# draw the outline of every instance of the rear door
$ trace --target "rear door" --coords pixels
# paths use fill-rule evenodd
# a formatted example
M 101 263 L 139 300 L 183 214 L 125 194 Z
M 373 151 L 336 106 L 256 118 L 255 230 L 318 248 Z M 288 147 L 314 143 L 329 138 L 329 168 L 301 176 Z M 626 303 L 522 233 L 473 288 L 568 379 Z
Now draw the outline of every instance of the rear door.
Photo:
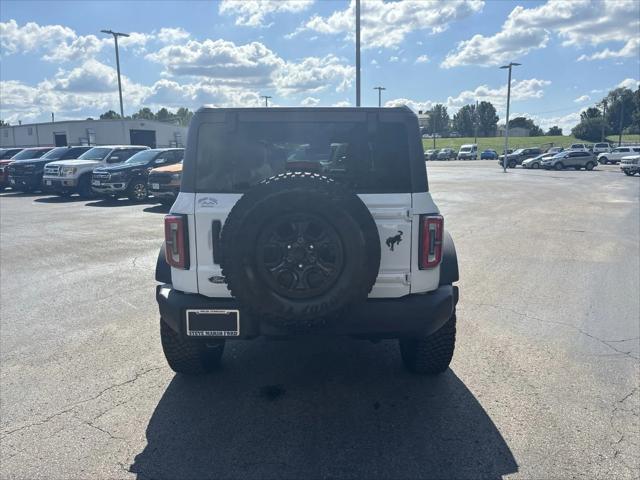
M 287 159 L 299 154 L 301 146 L 315 154 L 307 158 L 308 162 L 320 161 L 310 172 L 322 167 L 325 173 L 348 183 L 355 180 L 354 190 L 369 210 L 378 228 L 381 250 L 380 270 L 370 297 L 399 297 L 410 293 L 413 222 L 410 166 L 408 160 L 408 134 L 403 115 L 399 113 L 396 121 L 391 115 L 388 122 L 380 122 L 376 131 L 367 133 L 366 112 L 347 113 L 336 122 L 335 114 L 326 122 L 320 122 L 318 113 L 309 114 L 308 121 L 303 113 L 297 122 L 289 124 L 273 113 L 240 112 L 235 126 L 229 122 L 202 124 L 199 131 L 197 174 L 201 188 L 196 188 L 194 212 L 196 237 L 198 291 L 205 296 L 223 297 L 230 296 L 223 278 L 217 249 L 222 228 L 230 211 L 242 195 L 242 191 L 235 192 L 223 177 L 225 172 L 243 170 L 237 162 L 268 163 L 272 167 L 269 176 L 287 171 L 287 163 L 276 159 Z M 334 159 L 331 154 L 336 151 L 344 152 L 341 159 Z M 242 156 L 234 154 L 242 151 Z M 309 122 L 307 130 L 305 120 Z

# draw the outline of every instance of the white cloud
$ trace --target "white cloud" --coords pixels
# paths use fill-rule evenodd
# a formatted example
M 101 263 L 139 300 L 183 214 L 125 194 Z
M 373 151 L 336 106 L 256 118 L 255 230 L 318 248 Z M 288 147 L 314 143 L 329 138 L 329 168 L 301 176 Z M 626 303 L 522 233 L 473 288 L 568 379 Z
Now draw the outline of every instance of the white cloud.
M 628 88 L 634 90 L 635 90 L 640 87 L 640 80 L 631 78 L 626 78 L 617 85 L 616 88 Z
M 574 100 L 575 103 L 583 103 L 590 100 L 591 99 L 590 96 L 585 94 L 575 99 Z
M 448 68 L 466 65 L 492 66 L 507 61 L 515 60 L 533 50 L 546 47 L 552 33 L 563 39 L 562 45 L 579 47 L 586 45 L 596 46 L 606 42 L 625 42 L 625 46 L 621 49 L 625 55 L 637 48 L 637 33 L 640 26 L 640 4 L 635 0 L 550 0 L 545 4 L 532 8 L 517 6 L 513 9 L 504 23 L 501 31 L 492 36 L 476 35 L 469 40 L 460 42 L 454 51 L 450 52 L 442 63 L 442 67 Z M 611 50 L 606 54 L 600 51 L 601 55 L 612 55 Z M 583 54 L 583 60 L 589 58 Z
M 276 13 L 297 13 L 305 10 L 312 5 L 313 0 L 221 0 L 218 10 L 220 14 L 235 16 L 235 25 L 257 27 L 265 26 L 264 22 L 267 16 L 270 16 Z
M 448 109 L 449 114 L 453 115 L 458 109 L 464 105 L 473 103 L 477 100 L 491 102 L 499 112 L 505 108 L 506 104 L 507 86 L 503 86 L 495 88 L 490 87 L 486 85 L 481 85 L 472 90 L 466 90 L 461 92 L 456 96 L 450 96 L 445 100 L 418 100 L 403 98 L 392 99 L 384 103 L 388 107 L 405 105 L 417 112 L 421 110 L 428 110 L 438 103 L 444 104 Z M 534 79 L 516 80 L 512 80 L 511 98 L 512 102 L 535 98 L 541 98 L 544 94 L 544 88 L 550 84 L 550 81 L 532 78 Z
M 429 57 L 426 55 L 420 55 L 420 56 L 416 58 L 415 63 L 417 64 L 422 63 L 426 63 L 430 61 Z
M 389 62 L 394 63 L 398 62 L 401 59 L 397 56 L 392 56 L 389 58 Z
M 608 48 L 590 55 L 581 55 L 578 59 L 578 61 L 585 61 L 602 60 L 614 58 L 619 58 L 636 57 L 640 56 L 640 37 L 636 37 L 634 38 L 630 38 L 623 47 L 618 50 L 611 50 Z
M 312 97 L 306 97 L 306 98 L 302 100 L 300 104 L 303 106 L 310 107 L 316 106 L 320 103 L 320 99 Z
M 182 41 L 187 39 L 191 36 L 188 32 L 181 28 L 169 28 L 165 27 L 160 29 L 156 36 L 156 37 L 160 42 L 168 44 Z
M 348 107 L 352 106 L 351 102 L 346 100 L 342 100 L 344 101 L 339 101 L 333 104 L 332 106 L 337 107 Z
M 392 107 L 407 106 L 416 112 L 428 110 L 434 106 L 436 102 L 428 101 L 415 101 L 410 99 L 402 98 L 394 99 L 385 102 L 385 107 Z
M 177 108 L 186 106 L 192 109 L 207 104 L 223 107 L 248 107 L 260 105 L 260 97 L 258 92 L 247 88 L 215 84 L 211 82 L 205 81 L 192 84 L 181 84 L 172 80 L 162 79 L 151 86 L 148 95 L 143 99 L 144 105 L 158 108 L 162 106 Z
M 286 61 L 260 42 L 254 42 L 243 45 L 237 45 L 232 42 L 223 40 L 207 40 L 200 42 L 191 40 L 184 45 L 173 45 L 164 47 L 157 51 L 146 56 L 149 60 L 162 64 L 166 74 L 173 76 L 186 76 L 204 78 L 217 81 L 225 85 L 248 86 L 258 86 L 264 88 L 276 88 L 281 95 L 316 92 L 331 88 L 341 91 L 350 85 L 354 76 L 354 67 L 344 60 L 330 54 L 323 57 L 308 57 L 297 61 Z
M 406 0 L 401 2 L 378 0 L 364 0 L 361 6 L 361 36 L 363 49 L 376 48 L 394 48 L 401 44 L 410 32 L 426 30 L 433 34 L 443 31 L 450 23 L 470 16 L 481 11 L 484 5 L 484 0 L 449 0 L 445 2 L 437 0 Z M 354 36 L 355 22 L 355 1 L 351 0 L 348 7 L 343 10 L 338 10 L 326 17 L 315 15 L 294 32 L 294 35 L 306 31 L 312 31 L 324 34 L 343 34 L 348 39 L 352 40 Z
M 163 65 L 167 74 L 183 76 L 187 75 L 217 79 L 222 82 L 230 84 L 261 84 L 266 83 L 273 73 L 284 65 L 284 61 L 260 42 L 253 42 L 243 45 L 237 45 L 230 41 L 208 39 L 202 42 L 192 40 L 183 45 L 170 45 L 146 56 L 147 59 Z

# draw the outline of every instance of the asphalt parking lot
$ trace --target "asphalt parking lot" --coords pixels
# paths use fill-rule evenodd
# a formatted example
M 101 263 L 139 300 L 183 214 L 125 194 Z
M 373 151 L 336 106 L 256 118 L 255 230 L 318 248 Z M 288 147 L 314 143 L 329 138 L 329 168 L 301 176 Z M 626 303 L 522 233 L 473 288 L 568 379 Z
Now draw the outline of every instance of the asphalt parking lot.
M 640 177 L 626 177 L 614 165 L 591 172 L 500 170 L 495 162 L 429 162 L 430 188 L 457 246 L 461 272 L 457 347 L 451 370 L 435 380 L 404 373 L 394 341 L 374 343 L 346 339 L 285 342 L 259 340 L 228 344 L 221 371 L 195 380 L 176 376 L 165 364 L 160 345 L 153 273 L 162 238 L 163 208 L 154 204 L 109 203 L 4 192 L 0 197 L 0 313 L 0 473 L 3 478 L 46 479 L 122 478 L 155 479 L 176 478 L 638 478 L 640 431 L 640 303 Z

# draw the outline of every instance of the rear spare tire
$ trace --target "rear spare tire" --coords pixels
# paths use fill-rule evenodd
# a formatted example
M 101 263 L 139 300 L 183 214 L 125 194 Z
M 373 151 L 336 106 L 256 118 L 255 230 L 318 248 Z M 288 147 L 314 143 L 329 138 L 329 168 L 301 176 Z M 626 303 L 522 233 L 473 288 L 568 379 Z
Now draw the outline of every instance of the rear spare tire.
M 235 204 L 225 222 L 221 236 L 221 265 L 229 290 L 242 306 L 255 315 L 283 326 L 309 327 L 342 313 L 346 308 L 366 299 L 377 278 L 380 261 L 380 242 L 376 225 L 370 213 L 359 197 L 332 179 L 316 174 L 288 172 L 268 179 L 251 189 Z

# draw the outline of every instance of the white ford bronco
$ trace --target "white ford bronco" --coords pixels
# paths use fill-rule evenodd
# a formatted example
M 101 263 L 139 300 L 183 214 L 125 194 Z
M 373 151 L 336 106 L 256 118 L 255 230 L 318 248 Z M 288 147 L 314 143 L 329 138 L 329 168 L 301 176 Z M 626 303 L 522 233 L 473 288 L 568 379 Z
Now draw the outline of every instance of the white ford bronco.
M 297 335 L 344 335 L 373 340 L 398 338 L 402 360 L 409 371 L 435 375 L 448 369 L 455 345 L 458 268 L 455 247 L 429 191 L 417 116 L 407 108 L 321 108 L 199 109 L 190 124 L 180 193 L 165 220 L 165 243 L 158 256 L 156 274 L 162 345 L 169 366 L 176 372 L 187 374 L 208 373 L 219 364 L 226 341 L 264 336 L 293 338 Z

